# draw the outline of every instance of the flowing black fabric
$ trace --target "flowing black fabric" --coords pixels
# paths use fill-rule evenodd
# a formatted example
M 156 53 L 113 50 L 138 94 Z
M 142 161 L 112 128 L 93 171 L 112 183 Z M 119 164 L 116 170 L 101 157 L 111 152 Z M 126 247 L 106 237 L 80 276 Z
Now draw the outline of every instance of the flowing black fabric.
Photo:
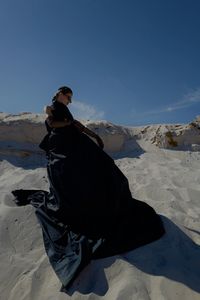
M 85 134 L 80 132 L 73 124 L 60 128 L 50 128 L 45 121 L 48 133 L 40 143 L 40 147 L 45 150 L 48 158 L 47 173 L 50 186 L 49 192 L 41 190 L 18 190 L 12 191 L 17 205 L 31 204 L 36 208 L 35 212 L 42 229 L 45 249 L 54 270 L 64 287 L 68 288 L 76 276 L 91 260 L 117 254 L 134 249 L 160 238 L 164 233 L 164 228 L 161 219 L 149 205 L 132 197 L 129 187 L 128 179 L 115 164 L 114 160 L 105 152 L 90 138 Z M 61 121 L 65 119 L 73 120 L 73 116 L 64 104 L 55 101 L 52 106 L 55 120 Z

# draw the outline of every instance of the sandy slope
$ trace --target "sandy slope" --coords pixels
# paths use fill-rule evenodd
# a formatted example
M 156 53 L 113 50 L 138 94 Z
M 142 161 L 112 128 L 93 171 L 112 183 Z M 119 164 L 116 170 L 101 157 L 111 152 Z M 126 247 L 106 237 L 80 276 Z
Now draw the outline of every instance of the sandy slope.
M 32 188 L 48 190 L 47 176 L 45 166 L 46 160 L 37 147 L 37 139 L 31 142 L 25 127 L 23 133 L 19 130 L 22 122 L 24 127 L 29 126 L 32 121 L 36 129 L 35 116 L 30 123 L 29 115 L 24 122 L 24 115 L 15 117 L 15 136 L 11 135 L 13 125 L 11 120 L 9 124 L 5 122 L 5 113 L 0 124 L 0 188 L 1 192 L 0 203 L 0 257 L 1 261 L 0 276 L 0 300 L 31 300 L 96 299 L 123 300 L 170 299 L 177 300 L 200 299 L 200 152 L 165 149 L 160 149 L 151 142 L 156 133 L 157 127 L 152 125 L 144 132 L 145 127 L 130 128 L 120 127 L 107 122 L 89 122 L 88 127 L 97 130 L 106 142 L 106 151 L 115 158 L 115 162 L 128 178 L 133 197 L 145 201 L 156 209 L 163 219 L 167 233 L 164 237 L 155 242 L 122 255 L 93 261 L 85 268 L 75 282 L 69 295 L 59 292 L 61 284 L 51 268 L 44 250 L 41 229 L 38 223 L 32 206 L 16 207 L 12 200 L 11 190 L 18 188 Z

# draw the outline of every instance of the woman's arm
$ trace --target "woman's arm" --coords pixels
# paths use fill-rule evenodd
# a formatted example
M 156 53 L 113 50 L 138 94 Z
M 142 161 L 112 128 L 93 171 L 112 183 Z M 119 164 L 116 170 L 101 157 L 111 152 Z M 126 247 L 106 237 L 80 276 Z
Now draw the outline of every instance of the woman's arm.
M 77 120 L 74 119 L 73 124 L 80 132 L 84 132 L 85 128 L 86 128 L 82 123 Z
M 97 142 L 102 149 L 104 148 L 104 144 L 101 138 L 94 132 L 88 128 L 86 127 L 78 121 L 76 120 L 74 120 L 73 124 L 77 127 L 79 131 L 83 132 L 92 137 L 96 139 L 97 141 Z
M 58 128 L 63 127 L 67 125 L 71 125 L 73 123 L 74 126 L 81 132 L 83 132 L 92 137 L 96 139 L 97 141 L 97 142 L 102 149 L 104 148 L 104 144 L 102 140 L 96 133 L 92 131 L 88 128 L 83 125 L 82 123 L 75 119 L 72 121 L 65 119 L 65 121 L 55 121 L 52 112 L 52 107 L 50 106 L 46 106 L 44 109 L 44 110 L 48 116 L 46 120 L 49 126 L 54 128 Z
M 86 127 L 80 122 L 78 120 L 74 120 L 73 124 L 74 124 L 76 128 L 79 128 L 77 129 L 81 132 L 83 132 L 91 136 L 92 137 L 96 138 L 97 136 L 98 135 Z
M 68 125 L 70 125 L 74 122 L 72 121 L 65 120 L 63 121 L 55 121 L 54 117 L 52 116 L 48 116 L 46 120 L 49 126 L 53 128 L 57 128 L 64 127 Z

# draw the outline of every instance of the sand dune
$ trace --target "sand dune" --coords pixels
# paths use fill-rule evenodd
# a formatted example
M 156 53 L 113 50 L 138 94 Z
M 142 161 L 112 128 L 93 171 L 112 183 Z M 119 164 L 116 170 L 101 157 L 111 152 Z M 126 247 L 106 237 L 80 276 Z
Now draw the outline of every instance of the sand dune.
M 121 255 L 92 261 L 81 273 L 77 278 L 68 294 L 59 292 L 61 284 L 50 266 L 43 246 L 42 233 L 32 206 L 17 207 L 12 200 L 11 190 L 19 188 L 41 189 L 48 190 L 48 184 L 46 170 L 46 159 L 44 153 L 39 149 L 38 144 L 45 133 L 44 122 L 45 115 L 27 113 L 12 115 L 0 113 L 0 188 L 1 192 L 0 205 L 0 239 L 1 243 L 0 252 L 1 263 L 0 278 L 0 295 L 2 300 L 55 300 L 72 299 L 139 300 L 156 299 L 163 300 L 170 299 L 177 300 L 200 299 L 200 160 L 198 126 L 187 124 L 141 126 L 137 127 L 128 127 L 116 125 L 106 121 L 82 122 L 101 136 L 105 143 L 105 150 L 114 158 L 115 162 L 127 177 L 133 197 L 146 202 L 152 206 L 161 216 L 165 225 L 166 233 L 160 240 Z M 168 142 L 172 139 L 177 142 L 176 146 Z M 172 132 L 168 137 L 165 132 Z

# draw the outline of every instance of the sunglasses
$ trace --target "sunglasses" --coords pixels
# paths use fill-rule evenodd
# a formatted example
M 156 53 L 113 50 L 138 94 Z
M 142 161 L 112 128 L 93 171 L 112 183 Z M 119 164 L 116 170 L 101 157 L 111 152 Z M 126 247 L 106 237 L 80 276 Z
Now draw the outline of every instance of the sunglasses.
M 65 95 L 69 98 L 67 99 L 71 101 L 72 100 L 72 96 L 67 95 Z
M 63 95 L 67 96 L 68 100 L 72 101 L 70 100 L 72 100 L 72 96 L 70 96 L 62 92 L 63 94 Z

